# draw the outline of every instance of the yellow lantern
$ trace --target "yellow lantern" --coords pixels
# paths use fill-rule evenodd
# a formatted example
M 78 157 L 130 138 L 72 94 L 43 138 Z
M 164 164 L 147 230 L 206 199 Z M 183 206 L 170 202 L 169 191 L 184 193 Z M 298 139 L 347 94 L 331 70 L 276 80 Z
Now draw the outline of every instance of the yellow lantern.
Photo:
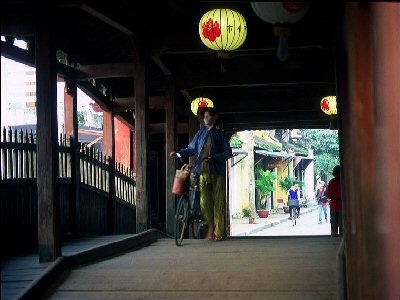
M 325 114 L 330 115 L 336 115 L 337 113 L 337 107 L 336 96 L 327 96 L 323 98 L 320 103 L 321 109 Z
M 191 110 L 195 116 L 196 114 L 197 116 L 197 112 L 199 108 L 210 107 L 214 107 L 212 100 L 208 99 L 210 98 L 199 97 L 195 99 L 191 102 Z
M 223 51 L 231 51 L 240 47 L 246 39 L 247 31 L 247 26 L 244 17 L 238 12 L 228 9 L 214 9 L 204 14 L 199 23 L 199 34 L 202 41 L 208 48 L 222 52 Z

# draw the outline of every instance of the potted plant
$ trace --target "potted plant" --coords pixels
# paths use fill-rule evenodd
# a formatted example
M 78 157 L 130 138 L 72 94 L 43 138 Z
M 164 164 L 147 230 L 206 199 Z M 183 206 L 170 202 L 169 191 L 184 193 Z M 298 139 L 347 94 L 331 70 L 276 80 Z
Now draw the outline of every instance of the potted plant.
M 267 170 L 265 171 L 261 169 L 257 169 L 256 172 L 259 178 L 255 180 L 255 184 L 256 188 L 257 189 L 260 196 L 261 202 L 261 206 L 265 208 L 266 204 L 267 198 L 275 188 L 274 186 L 274 182 L 277 176 L 276 176 L 274 172 Z M 261 210 L 257 210 L 257 212 L 260 218 L 264 218 L 268 217 L 269 213 L 269 209 L 259 209 Z
M 279 182 L 280 186 L 285 190 L 286 194 L 293 185 L 295 180 L 293 177 L 287 176 L 289 177 L 281 178 L 280 177 Z M 289 206 L 285 205 L 283 207 L 285 213 L 289 213 Z M 287 205 L 287 202 L 286 203 Z

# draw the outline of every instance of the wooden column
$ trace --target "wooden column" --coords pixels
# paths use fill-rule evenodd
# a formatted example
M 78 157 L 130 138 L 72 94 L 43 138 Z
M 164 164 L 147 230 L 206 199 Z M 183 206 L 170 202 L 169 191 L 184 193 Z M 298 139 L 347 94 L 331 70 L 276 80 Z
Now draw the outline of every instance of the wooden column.
M 135 88 L 135 130 L 136 164 L 136 212 L 137 228 L 136 226 L 137 233 L 143 232 L 149 228 L 149 177 L 148 168 L 149 164 L 148 147 L 148 112 L 149 102 L 146 84 L 146 65 L 143 60 L 136 65 Z
M 135 172 L 134 163 L 135 159 L 134 148 L 134 131 L 130 130 L 130 159 L 129 168 Z
M 400 40 L 398 32 L 400 24 L 400 12 L 399 3 L 354 3 L 346 4 L 344 25 L 347 68 L 347 87 L 344 91 L 341 105 L 342 111 L 343 146 L 344 190 L 343 204 L 346 212 L 346 258 L 348 299 L 396 299 L 400 293 L 398 282 L 400 278 L 400 264 L 396 258 L 400 250 L 400 243 L 398 238 L 400 205 L 395 195 L 399 195 L 400 189 L 395 179 L 400 177 L 399 168 L 393 166 L 393 162 L 397 161 L 400 150 L 399 140 L 400 120 L 400 76 L 399 63 Z
M 336 90 L 338 110 L 338 126 L 339 148 L 341 171 L 341 185 L 343 202 L 342 207 L 343 234 L 345 259 L 343 267 L 345 272 L 338 275 L 343 277 L 338 286 L 338 299 L 350 298 L 349 289 L 353 286 L 352 279 L 352 268 L 355 257 L 351 257 L 352 249 L 351 231 L 352 225 L 350 200 L 350 188 L 348 184 L 351 172 L 347 160 L 350 156 L 350 148 L 346 145 L 346 141 L 350 140 L 350 125 L 351 123 L 348 103 L 344 104 L 347 100 L 348 90 L 348 81 L 347 56 L 344 37 L 344 20 L 345 4 L 342 4 L 339 8 L 337 13 L 338 19 L 336 36 L 335 59 L 336 85 Z M 347 290 L 342 286 L 342 282 L 346 284 Z M 314 163 L 312 162 L 309 167 Z
M 115 155 L 115 122 L 114 113 L 110 111 L 104 111 L 103 114 L 103 141 L 104 155 L 114 157 Z
M 59 232 L 59 204 L 58 181 L 58 145 L 57 136 L 58 132 L 57 119 L 57 82 L 55 49 L 52 43 L 50 22 L 38 21 L 43 23 L 38 24 L 36 39 L 36 80 L 37 102 L 37 182 L 38 208 L 38 235 L 39 257 L 39 262 L 48 262 L 53 261 L 61 255 L 61 248 Z
M 122 164 L 125 168 L 130 166 L 130 155 L 131 157 L 130 149 L 131 143 L 130 139 L 131 131 L 129 127 L 123 122 L 117 119 L 115 119 L 115 140 L 119 141 L 115 145 L 115 161 Z
M 189 143 L 191 142 L 194 137 L 194 136 L 198 130 L 199 130 L 200 126 L 199 122 L 197 118 L 192 112 L 190 109 L 189 114 L 189 137 Z M 189 158 L 189 163 L 191 167 L 194 167 L 197 156 L 193 156 Z
M 246 184 L 248 188 L 248 197 L 250 213 L 249 220 L 249 224 L 253 224 L 255 220 L 256 216 L 255 199 L 255 187 L 254 164 L 254 135 L 253 131 L 249 130 L 251 131 L 246 131 L 246 135 L 245 148 L 248 152 L 248 156 L 246 159 L 246 164 L 248 171 L 248 177 L 247 175 L 248 180 L 247 184 Z
M 400 170 L 399 166 L 400 146 L 400 24 L 400 3 L 376 3 L 371 3 L 372 11 L 372 20 L 371 33 L 373 37 L 374 67 L 373 79 L 374 83 L 374 116 L 375 120 L 373 129 L 377 147 L 375 159 L 376 167 L 372 181 L 377 196 L 374 200 L 371 196 L 369 200 L 379 206 L 375 213 L 377 221 L 374 225 L 374 229 L 381 238 L 374 241 L 368 252 L 370 260 L 375 247 L 380 249 L 380 258 L 376 263 L 382 268 L 381 273 L 371 274 L 368 278 L 368 285 L 373 278 L 379 278 L 380 282 L 378 286 L 383 289 L 379 291 L 384 299 L 400 299 L 400 262 L 399 258 L 400 248 Z M 373 235 L 369 240 L 372 244 Z M 378 243 L 382 239 L 382 244 Z
M 175 210 L 175 195 L 171 192 L 175 174 L 177 164 L 175 159 L 169 157 L 169 152 L 176 150 L 176 134 L 175 103 L 175 91 L 173 83 L 170 77 L 167 80 L 166 103 L 166 124 L 165 128 L 166 150 L 166 218 L 166 230 L 167 234 L 174 236 Z
M 80 175 L 80 162 L 79 153 L 80 149 L 79 145 L 78 130 L 77 105 L 77 86 L 76 82 L 70 81 L 65 81 L 64 100 L 64 109 L 65 125 L 64 130 L 66 135 L 70 136 L 71 158 L 71 185 L 72 195 L 70 199 L 69 212 L 70 227 L 72 234 L 76 235 L 79 231 L 79 214 L 77 208 L 79 208 L 79 197 Z
M 111 112 L 105 111 L 103 114 L 103 138 L 104 152 L 107 157 L 107 159 L 109 166 L 109 183 L 109 200 L 107 221 L 108 233 L 112 234 L 114 233 L 115 211 L 115 172 L 114 174 L 115 166 L 115 132 L 114 125 L 115 127 L 114 119 L 114 112 L 110 111 Z
M 350 244 L 346 245 L 346 258 L 352 259 L 352 265 L 347 264 L 348 270 L 347 276 L 351 283 L 349 287 L 349 295 L 350 299 L 366 298 L 366 293 L 371 295 L 373 287 L 366 287 L 366 278 L 373 270 L 373 266 L 376 258 L 368 262 L 366 255 L 368 247 L 362 239 L 369 240 L 370 236 L 374 235 L 372 222 L 377 213 L 365 215 L 367 207 L 371 210 L 371 200 L 375 197 L 373 187 L 376 183 L 370 181 L 373 177 L 371 170 L 374 170 L 375 156 L 376 151 L 373 138 L 373 99 L 371 37 L 369 33 L 371 27 L 370 20 L 370 5 L 347 4 L 345 15 L 345 30 L 347 34 L 345 38 L 345 46 L 347 50 L 348 74 L 348 89 L 342 100 L 343 121 L 347 120 L 349 123 L 343 124 L 343 152 L 344 156 L 342 166 L 345 170 L 345 194 L 342 201 L 349 218 L 346 224 L 346 240 L 350 240 Z M 366 232 L 367 226 L 372 232 Z

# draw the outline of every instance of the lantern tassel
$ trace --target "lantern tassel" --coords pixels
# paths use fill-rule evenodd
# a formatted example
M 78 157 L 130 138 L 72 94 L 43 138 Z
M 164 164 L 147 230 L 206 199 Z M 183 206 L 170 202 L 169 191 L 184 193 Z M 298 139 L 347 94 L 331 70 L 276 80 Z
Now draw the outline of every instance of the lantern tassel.
M 280 35 L 279 39 L 279 43 L 277 52 L 277 56 L 279 60 L 283 62 L 284 61 L 288 58 L 288 40 L 286 36 L 284 35 Z

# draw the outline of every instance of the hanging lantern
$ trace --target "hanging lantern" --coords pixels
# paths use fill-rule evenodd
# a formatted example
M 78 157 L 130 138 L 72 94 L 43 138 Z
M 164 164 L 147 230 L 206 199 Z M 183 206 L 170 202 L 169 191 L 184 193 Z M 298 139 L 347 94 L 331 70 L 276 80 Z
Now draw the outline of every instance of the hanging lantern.
M 330 115 L 336 115 L 337 113 L 337 107 L 336 96 L 327 96 L 323 98 L 320 103 L 321 109 L 325 114 Z
M 196 115 L 199 108 L 212 107 L 214 107 L 212 100 L 202 97 L 198 97 L 191 102 L 191 110 L 195 116 Z
M 270 23 L 274 25 L 274 35 L 279 37 L 279 44 L 277 53 L 277 57 L 282 61 L 286 60 L 288 56 L 288 41 L 287 39 L 290 35 L 290 29 L 284 24 L 297 22 L 302 19 L 307 12 L 309 8 L 309 2 L 297 2 L 284 1 L 280 2 L 252 2 L 251 5 L 256 15 L 264 21 Z
M 208 48 L 221 52 L 234 50 L 240 47 L 246 39 L 247 31 L 247 26 L 244 17 L 238 12 L 228 9 L 214 9 L 204 14 L 199 23 L 199 34 L 202 41 Z
M 295 23 L 299 21 L 304 17 L 307 12 L 309 8 L 309 2 L 295 2 L 283 1 L 281 2 L 252 2 L 251 5 L 256 15 L 264 21 L 273 24 L 282 23 Z

